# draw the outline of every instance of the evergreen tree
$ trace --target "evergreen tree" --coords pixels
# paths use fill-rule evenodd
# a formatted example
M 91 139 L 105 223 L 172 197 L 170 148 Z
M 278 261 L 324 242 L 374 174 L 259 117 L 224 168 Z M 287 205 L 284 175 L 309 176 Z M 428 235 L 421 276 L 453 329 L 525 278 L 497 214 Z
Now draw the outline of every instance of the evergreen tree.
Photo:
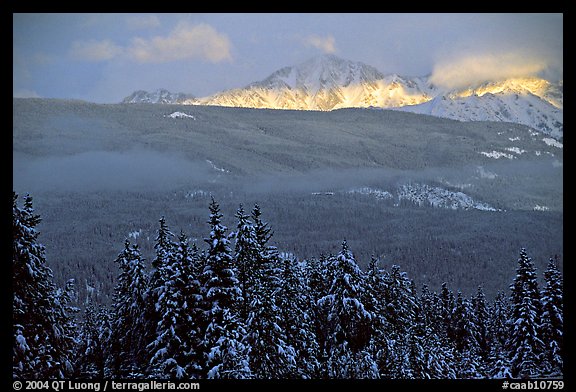
M 563 281 L 555 259 L 550 258 L 547 268 L 544 274 L 546 285 L 542 293 L 542 305 L 543 309 L 542 320 L 542 340 L 544 344 L 546 359 L 549 365 L 549 372 L 554 375 L 563 374 Z
M 74 369 L 71 360 L 72 353 L 71 340 L 73 336 L 66 306 L 58 296 L 51 269 L 47 266 L 44 246 L 38 242 L 38 232 L 35 227 L 41 222 L 40 216 L 35 214 L 30 194 L 25 196 L 22 208 L 17 203 L 18 196 L 13 192 L 13 221 L 12 232 L 13 244 L 12 248 L 13 298 L 13 377 L 29 379 L 63 378 L 73 374 Z
M 293 347 L 288 345 L 285 331 L 281 326 L 281 310 L 275 305 L 275 294 L 271 289 L 269 282 L 265 280 L 256 286 L 256 291 L 253 297 L 247 323 L 247 343 L 250 347 L 249 356 L 249 363 L 253 377 L 260 379 L 283 379 L 294 373 L 296 352 Z
M 174 257 L 175 245 L 172 239 L 175 235 L 170 231 L 164 216 L 162 216 L 159 221 L 160 225 L 154 246 L 155 252 L 155 256 L 151 263 L 152 269 L 148 284 L 148 291 L 145 296 L 144 323 L 146 324 L 144 340 L 147 345 L 155 345 L 157 337 L 157 329 L 162 317 L 165 312 L 161 308 L 160 299 L 166 289 L 166 283 L 168 271 L 167 266 L 171 265 Z M 155 354 L 153 350 L 149 350 L 147 361 L 149 364 Z
M 494 378 L 512 378 L 510 363 L 505 347 L 508 340 L 509 324 L 509 307 L 507 301 L 503 292 L 499 291 L 492 304 L 489 311 L 490 315 L 489 320 L 489 334 L 490 349 L 488 361 L 487 370 L 489 377 Z
M 536 271 L 531 259 L 522 247 L 518 261 L 517 274 L 511 287 L 511 319 L 509 337 L 507 345 L 511 366 L 511 372 L 514 377 L 533 377 L 539 375 L 539 366 L 543 349 L 543 343 L 539 336 L 540 318 L 540 294 L 538 290 Z
M 248 349 L 242 341 L 246 333 L 245 328 L 239 314 L 240 305 L 242 301 L 242 294 L 234 267 L 229 240 L 226 235 L 227 228 L 222 223 L 222 215 L 218 204 L 213 198 L 210 207 L 210 218 L 208 222 L 211 227 L 210 236 L 204 240 L 209 246 L 203 274 L 204 287 L 203 292 L 205 303 L 207 325 L 204 332 L 203 346 L 205 351 L 205 368 L 208 378 L 249 378 L 251 374 L 248 363 Z
M 255 226 L 251 226 L 241 207 L 237 214 L 239 220 L 237 242 L 240 259 L 250 266 L 245 269 L 248 292 L 245 297 L 251 301 L 248 308 L 247 329 L 247 343 L 250 348 L 249 358 L 250 368 L 254 377 L 263 378 L 282 379 L 293 373 L 295 366 L 295 349 L 287 344 L 285 331 L 282 327 L 282 313 L 279 307 L 281 301 L 276 294 L 281 291 L 279 261 L 279 257 L 276 248 L 267 245 L 272 235 L 267 223 L 262 222 L 260 207 L 256 204 L 252 212 Z
M 291 367 L 291 373 L 286 374 L 286 378 L 299 378 L 312 379 L 320 377 L 320 365 L 318 361 L 319 347 L 315 331 L 315 323 L 313 317 L 313 310 L 314 299 L 305 279 L 304 273 L 294 258 L 284 258 L 283 263 L 283 269 L 281 283 L 281 291 L 278 297 L 281 316 L 281 324 L 286 337 L 286 344 L 294 348 L 295 352 L 295 366 Z
M 110 355 L 111 350 L 112 324 L 112 315 L 106 306 L 100 305 L 97 315 L 98 337 L 101 349 L 100 352 L 96 353 L 95 363 L 98 370 L 98 378 L 111 377 L 111 371 L 107 364 L 107 359 Z
M 257 266 L 259 259 L 259 246 L 257 242 L 256 233 L 254 227 L 249 219 L 250 217 L 246 214 L 241 204 L 235 215 L 238 220 L 237 230 L 234 234 L 235 242 L 235 250 L 234 257 L 238 270 L 238 278 L 240 287 L 242 291 L 241 317 L 245 322 L 248 318 L 248 314 L 252 300 L 252 295 L 254 288 L 254 283 Z
M 186 334 L 187 350 L 184 354 L 188 362 L 185 368 L 186 374 L 192 378 L 200 378 L 203 374 L 203 367 L 204 361 L 202 347 L 203 331 L 202 329 L 205 324 L 203 307 L 204 301 L 202 294 L 202 286 L 199 278 L 203 268 L 203 260 L 195 243 L 189 247 L 189 240 L 183 232 L 179 237 L 179 243 L 176 252 L 177 259 L 181 260 L 183 272 L 187 283 L 183 289 L 185 301 L 184 307 L 187 319 L 185 323 L 187 331 L 182 331 Z
M 476 337 L 478 334 L 473 318 L 473 311 L 470 302 L 458 291 L 455 309 L 452 317 L 454 329 L 454 336 L 456 360 L 457 365 L 456 374 L 458 378 L 479 378 L 483 377 L 484 371 L 480 356 L 478 355 L 479 347 Z
M 478 349 L 478 354 L 480 355 L 482 363 L 486 365 L 490 350 L 489 323 L 490 317 L 488 308 L 482 286 L 479 286 L 475 295 L 472 300 L 472 319 L 474 326 L 474 336 Z
M 386 297 L 385 301 L 387 305 L 385 313 L 387 321 L 392 333 L 398 337 L 405 336 L 412 326 L 416 316 L 415 310 L 416 306 L 415 302 L 416 300 L 412 291 L 412 282 L 406 276 L 406 274 L 401 272 L 399 266 L 393 265 L 390 272 L 387 276 L 386 289 Z
M 423 312 L 421 305 L 417 298 L 415 285 L 413 281 L 411 281 L 410 290 L 410 296 L 414 299 L 413 302 L 414 318 L 413 323 L 407 332 L 406 338 L 408 350 L 408 364 L 412 378 L 421 379 L 429 379 L 432 377 L 430 373 L 428 362 L 430 358 L 425 346 L 426 340 L 426 327 L 425 312 Z
M 441 319 L 442 309 L 442 303 L 440 298 L 437 294 L 430 291 L 427 285 L 423 285 L 422 292 L 420 298 L 421 310 L 424 335 L 422 343 L 425 359 L 425 369 L 427 369 L 427 377 L 434 379 L 451 379 L 456 378 L 454 352 L 452 345 L 448 340 L 443 327 L 443 320 Z
M 114 377 L 142 377 L 142 373 L 147 364 L 147 357 L 145 334 L 146 325 L 143 318 L 142 311 L 145 307 L 145 297 L 148 290 L 144 262 L 137 245 L 131 245 L 129 241 L 125 239 L 124 248 L 115 261 L 119 264 L 120 272 L 115 290 L 111 327 L 109 366 Z
M 362 352 L 367 350 L 371 335 L 371 314 L 366 310 L 362 300 L 364 290 L 362 277 L 362 273 L 348 247 L 346 240 L 342 244 L 342 249 L 338 256 L 330 260 L 329 277 L 331 284 L 328 294 L 318 301 L 318 306 L 322 312 L 322 317 L 326 330 L 325 339 L 323 348 L 328 356 L 327 369 L 329 378 L 351 378 L 357 376 L 354 371 L 354 362 L 358 357 L 367 358 Z M 364 368 L 378 369 L 375 365 L 366 364 Z
M 263 222 L 261 208 L 256 203 L 252 211 L 253 228 L 255 237 L 256 253 L 256 261 L 252 271 L 254 276 L 261 277 L 266 276 L 271 289 L 275 292 L 280 289 L 280 278 L 282 271 L 282 265 L 277 248 L 268 244 L 273 235 L 273 233 L 267 222 Z
M 442 330 L 443 332 L 442 324 L 443 320 L 441 319 L 442 307 L 440 299 L 436 293 L 431 292 L 427 284 L 423 284 L 422 291 L 421 290 L 420 300 L 422 311 L 422 318 L 425 330 L 433 332 L 439 336 L 442 336 Z
M 365 283 L 366 287 L 364 303 L 366 304 L 366 310 L 370 312 L 372 321 L 371 326 L 372 331 L 369 349 L 378 369 L 378 376 L 382 378 L 389 378 L 391 373 L 389 358 L 388 325 L 386 318 L 386 305 L 385 301 L 387 289 L 385 272 L 378 267 L 378 260 L 372 257 L 365 275 Z
M 447 283 L 443 282 L 441 287 L 440 298 L 440 305 L 442 325 L 442 336 L 445 336 L 450 342 L 454 343 L 455 338 L 454 334 L 453 319 L 453 314 L 455 306 L 455 300 L 453 292 L 447 287 Z
M 508 339 L 510 312 L 510 308 L 504 293 L 500 290 L 497 294 L 489 311 L 489 330 L 488 334 L 491 348 L 497 347 L 500 351 L 504 351 Z
M 61 337 L 61 343 L 59 346 L 60 356 L 65 359 L 65 363 L 73 364 L 75 361 L 74 352 L 78 343 L 76 338 L 77 334 L 77 327 L 76 316 L 80 309 L 74 305 L 77 301 L 77 296 L 74 279 L 69 279 L 66 283 L 64 288 L 57 289 L 55 297 L 56 298 L 55 315 L 57 324 L 62 325 L 63 334 Z M 74 371 L 71 367 L 70 371 Z
M 198 342 L 198 332 L 194 323 L 192 312 L 200 306 L 198 295 L 199 291 L 199 284 L 192 274 L 191 265 L 192 261 L 186 235 L 182 232 L 179 237 L 179 242 L 172 256 L 166 258 L 166 262 L 163 266 L 163 277 L 165 281 L 165 286 L 160 292 L 157 308 L 160 313 L 160 319 L 156 331 L 156 340 L 147 346 L 153 353 L 150 363 L 152 376 L 160 378 L 182 379 L 190 377 L 185 368 L 198 369 L 200 364 L 192 365 L 190 357 L 196 348 L 191 345 Z
M 106 338 L 102 336 L 102 315 L 98 313 L 91 299 L 85 307 L 79 335 L 77 350 L 77 374 L 78 378 L 92 379 L 99 378 L 101 379 L 105 377 L 105 369 L 106 347 L 108 342 Z
M 415 376 L 410 362 L 411 360 L 412 340 L 411 336 L 414 332 L 413 327 L 416 321 L 416 297 L 412 290 L 412 282 L 407 278 L 406 274 L 401 272 L 399 266 L 393 265 L 390 271 L 386 276 L 387 280 L 386 285 L 386 296 L 385 300 L 386 304 L 385 315 L 389 329 L 390 360 L 391 378 L 414 378 Z

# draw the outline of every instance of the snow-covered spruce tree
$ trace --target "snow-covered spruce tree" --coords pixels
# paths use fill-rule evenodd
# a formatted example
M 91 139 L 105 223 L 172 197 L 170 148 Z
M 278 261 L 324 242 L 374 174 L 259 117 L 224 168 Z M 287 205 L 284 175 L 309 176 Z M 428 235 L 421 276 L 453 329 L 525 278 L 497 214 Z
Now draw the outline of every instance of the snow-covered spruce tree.
M 457 378 L 469 379 L 484 378 L 484 370 L 481 359 L 479 355 L 479 346 L 476 337 L 478 334 L 473 318 L 474 316 L 471 303 L 468 299 L 464 298 L 461 292 L 457 293 L 456 305 L 452 316 L 454 331 L 455 354 L 457 366 L 456 367 L 456 374 Z
M 366 272 L 364 278 L 366 288 L 364 302 L 366 306 L 366 310 L 372 314 L 371 325 L 372 332 L 369 346 L 369 350 L 376 364 L 380 378 L 389 378 L 391 373 L 389 357 L 390 355 L 388 337 L 389 328 L 386 318 L 386 303 L 385 303 L 387 287 L 387 277 L 385 271 L 378 267 L 379 260 L 372 256 Z
M 306 281 L 304 272 L 296 259 L 287 257 L 283 261 L 283 269 L 281 281 L 281 290 L 278 296 L 282 322 L 282 327 L 286 336 L 286 344 L 293 347 L 295 351 L 295 367 L 291 367 L 291 372 L 285 378 L 295 378 L 314 379 L 320 377 L 320 365 L 318 361 L 319 351 L 319 346 L 316 335 L 316 328 L 313 317 L 314 300 Z
M 200 288 L 197 279 L 193 274 L 192 258 L 186 234 L 181 233 L 173 255 L 167 258 L 163 268 L 164 287 L 160 291 L 157 307 L 160 318 L 156 330 L 156 339 L 148 345 L 148 350 L 153 353 L 150 362 L 150 369 L 149 373 L 152 377 L 166 379 L 177 379 L 188 378 L 192 376 L 186 369 L 194 370 L 197 376 L 201 367 L 196 358 L 192 358 L 200 341 L 194 318 L 199 315 L 198 309 L 201 305 Z
M 423 284 L 420 297 L 420 301 L 424 326 L 424 329 L 428 331 L 433 332 L 439 336 L 443 332 L 441 315 L 442 309 L 440 299 L 436 293 L 431 292 L 427 284 Z
M 253 377 L 259 379 L 284 379 L 293 374 L 296 366 L 295 358 L 296 356 L 294 348 L 288 345 L 285 331 L 282 327 L 281 311 L 276 304 L 276 293 L 267 275 L 258 277 L 255 285 L 246 328 L 247 332 L 246 341 L 250 348 L 249 355 L 249 362 Z
M 105 367 L 106 349 L 108 342 L 107 338 L 109 331 L 103 334 L 102 332 L 109 320 L 103 318 L 103 313 L 97 311 L 94 304 L 91 299 L 86 305 L 84 311 L 82 323 L 81 323 L 76 354 L 77 365 L 76 366 L 76 378 L 91 379 L 97 378 L 102 379 L 106 376 Z
M 510 311 L 508 302 L 503 292 L 499 291 L 492 304 L 489 309 L 489 321 L 488 325 L 489 333 L 488 332 L 490 347 L 487 368 L 487 373 L 490 378 L 512 378 L 509 359 L 505 348 L 508 340 Z
M 527 254 L 526 249 L 522 248 L 518 261 L 517 274 L 511 287 L 511 318 L 509 336 L 507 345 L 513 377 L 538 377 L 541 371 L 540 366 L 543 350 L 543 343 L 539 335 L 541 306 L 536 273 L 532 260 Z
M 145 297 L 148 290 L 144 261 L 137 244 L 131 245 L 129 240 L 125 240 L 124 248 L 115 261 L 119 264 L 120 271 L 115 288 L 111 326 L 110 349 L 108 361 L 112 377 L 135 378 L 142 377 L 143 372 L 147 365 L 147 357 L 145 334 L 147 326 L 145 323 L 142 310 L 145 309 Z
M 258 246 L 255 229 L 250 220 L 250 216 L 246 215 L 244 208 L 240 204 L 235 216 L 238 219 L 237 230 L 233 235 L 235 241 L 234 258 L 238 271 L 238 278 L 242 294 L 242 300 L 240 312 L 241 316 L 245 322 L 248 318 L 248 314 L 252 298 L 252 293 L 254 288 L 254 284 L 256 264 L 259 259 L 258 250 Z
M 187 278 L 187 283 L 184 289 L 185 306 L 186 310 L 188 331 L 187 332 L 187 349 L 186 356 L 188 362 L 185 369 L 189 377 L 194 378 L 202 378 L 204 361 L 202 348 L 203 332 L 203 327 L 206 323 L 204 317 L 204 299 L 202 295 L 202 287 L 199 277 L 203 270 L 204 265 L 202 257 L 195 243 L 190 246 L 189 241 L 186 235 L 182 233 L 179 237 L 179 241 L 176 253 L 177 258 L 182 261 L 184 274 Z
M 146 325 L 144 329 L 144 340 L 148 346 L 155 343 L 157 339 L 157 328 L 162 316 L 162 311 L 160 308 L 160 299 L 166 287 L 166 277 L 167 273 L 166 266 L 171 264 L 174 256 L 175 246 L 173 240 L 174 234 L 170 231 L 165 219 L 163 216 L 159 220 L 160 225 L 154 246 L 155 252 L 155 256 L 151 263 L 152 269 L 148 284 L 148 291 L 145 296 L 144 321 Z M 155 354 L 154 350 L 150 349 L 148 353 L 147 363 L 149 364 Z
M 420 303 L 423 325 L 422 329 L 424 333 L 422 344 L 426 361 L 426 370 L 428 378 L 437 379 L 451 379 L 456 378 L 454 352 L 453 346 L 446 336 L 441 318 L 442 310 L 441 298 L 435 293 L 431 292 L 428 287 L 424 284 L 420 298 Z
M 96 352 L 98 331 L 97 328 L 97 314 L 91 298 L 85 306 L 83 317 L 80 327 L 78 338 L 77 355 L 77 362 L 75 367 L 76 371 L 76 376 L 80 378 L 91 379 L 96 377 L 98 372 L 97 371 L 94 357 L 95 357 L 94 353 Z
M 73 364 L 75 361 L 74 352 L 78 343 L 77 338 L 77 331 L 78 327 L 76 317 L 80 310 L 76 305 L 78 299 L 74 279 L 69 279 L 66 283 L 64 288 L 58 288 L 56 292 L 56 315 L 57 323 L 61 325 L 64 333 L 62 337 L 61 351 L 63 356 L 67 356 L 66 362 Z
M 478 353 L 481 359 L 483 367 L 486 368 L 487 363 L 490 350 L 490 345 L 489 326 L 490 316 L 484 292 L 482 286 L 479 286 L 476 294 L 472 299 L 472 320 L 474 324 L 474 337 L 476 341 L 478 349 Z
M 399 266 L 393 265 L 390 271 L 387 275 L 386 290 L 386 296 L 385 300 L 386 304 L 385 315 L 389 331 L 390 362 L 391 378 L 413 378 L 414 376 L 409 364 L 409 353 L 411 349 L 410 344 L 411 341 L 410 336 L 414 332 L 412 328 L 416 320 L 416 300 L 415 293 L 412 292 L 412 282 L 407 278 L 406 274 L 401 272 Z
M 321 320 L 325 326 L 325 339 L 323 348 L 327 355 L 327 377 L 332 378 L 378 378 L 378 369 L 370 356 L 366 355 L 371 335 L 371 314 L 366 309 L 362 301 L 364 293 L 364 289 L 362 273 L 348 247 L 347 242 L 343 240 L 341 252 L 334 258 L 329 259 L 329 280 L 331 284 L 328 294 L 318 301 L 318 306 L 321 312 Z M 363 369 L 364 373 L 357 374 L 358 369 Z
M 328 294 L 331 284 L 328 280 L 328 258 L 322 253 L 318 259 L 311 259 L 305 260 L 305 272 L 307 284 L 310 290 L 310 292 L 316 302 L 321 298 Z M 335 257 L 331 255 L 330 258 Z
M 47 266 L 44 246 L 38 242 L 38 232 L 35 227 L 41 222 L 40 216 L 35 214 L 31 196 L 26 194 L 22 208 L 17 204 L 17 193 L 13 193 L 13 217 L 12 236 L 13 240 L 12 253 L 13 262 L 12 266 L 13 312 L 13 377 L 28 379 L 66 378 L 74 373 L 71 360 L 72 350 L 70 346 L 71 339 L 66 310 L 58 299 L 51 269 Z
M 328 268 L 328 258 L 322 253 L 318 259 L 313 258 L 304 261 L 305 265 L 304 269 L 306 284 L 309 290 L 312 301 L 310 314 L 314 323 L 316 340 L 319 347 L 318 358 L 318 362 L 320 366 L 318 370 L 319 373 L 318 378 L 327 378 L 326 366 L 327 360 L 327 354 L 325 350 L 326 346 L 326 326 L 323 320 L 323 312 L 318 306 L 318 301 L 329 293 L 330 286 Z M 334 258 L 331 254 L 330 259 Z
M 222 378 L 226 379 L 251 378 L 251 373 L 248 361 L 248 349 L 243 342 L 246 333 L 244 324 L 241 319 L 239 311 L 242 300 L 242 294 L 236 274 L 229 240 L 226 234 L 227 228 L 222 223 L 222 215 L 218 204 L 213 198 L 210 207 L 210 218 L 208 222 L 211 227 L 210 236 L 204 240 L 209 246 L 202 278 L 204 283 L 203 292 L 205 303 L 207 325 L 204 334 L 202 345 L 205 355 L 205 364 L 204 369 L 208 378 Z
M 547 268 L 544 274 L 546 285 L 542 292 L 542 306 L 543 310 L 542 317 L 542 339 L 545 349 L 545 356 L 548 363 L 548 373 L 555 376 L 561 376 L 563 373 L 563 281 L 556 260 L 550 258 Z
M 268 282 L 271 286 L 271 288 L 275 293 L 280 287 L 280 282 L 279 278 L 282 272 L 282 265 L 278 251 L 276 247 L 268 244 L 273 235 L 272 229 L 268 227 L 268 223 L 263 221 L 261 209 L 259 205 L 255 204 L 251 214 L 255 235 L 257 250 L 257 259 L 254 268 L 261 271 L 254 274 L 258 276 L 268 275 Z
M 422 379 L 428 379 L 432 378 L 428 364 L 429 356 L 426 350 L 425 344 L 426 342 L 425 315 L 422 309 L 421 304 L 417 297 L 415 283 L 411 280 L 410 291 L 411 297 L 414 298 L 413 304 L 414 314 L 414 319 L 406 337 L 408 350 L 408 361 L 407 366 L 410 370 L 412 374 L 411 378 Z
M 252 227 L 241 206 L 236 215 L 239 220 L 236 238 L 237 261 L 243 262 L 245 267 L 245 287 L 248 291 L 244 298 L 249 300 L 246 330 L 247 330 L 246 342 L 249 347 L 249 364 L 253 377 L 260 379 L 283 379 L 292 374 L 295 367 L 295 349 L 287 344 L 285 331 L 282 327 L 282 313 L 279 307 L 280 302 L 277 295 L 281 288 L 279 281 L 279 259 L 276 249 L 267 245 L 271 237 L 271 231 L 262 220 L 260 207 L 256 205 L 252 213 L 254 223 Z
M 454 334 L 453 321 L 452 318 L 455 306 L 455 300 L 453 292 L 448 287 L 446 282 L 444 282 L 441 287 L 440 298 L 440 312 L 442 323 L 442 335 L 448 339 L 453 345 L 455 340 Z

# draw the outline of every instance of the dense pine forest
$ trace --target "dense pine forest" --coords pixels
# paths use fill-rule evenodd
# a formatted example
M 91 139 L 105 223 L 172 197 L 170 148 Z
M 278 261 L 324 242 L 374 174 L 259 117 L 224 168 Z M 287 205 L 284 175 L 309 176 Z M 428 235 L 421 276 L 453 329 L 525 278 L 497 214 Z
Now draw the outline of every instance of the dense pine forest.
M 192 242 L 184 232 L 172 233 L 164 217 L 159 220 L 153 260 L 145 260 L 138 246 L 127 239 L 115 259 L 118 269 L 112 306 L 96 303 L 89 298 L 86 304 L 78 304 L 73 279 L 63 287 L 56 287 L 37 228 L 41 218 L 35 213 L 31 196 L 26 195 L 21 203 L 13 194 L 13 377 L 21 379 L 73 378 L 196 379 L 436 379 L 521 378 L 563 377 L 563 281 L 557 259 L 551 258 L 541 280 L 525 247 L 519 250 L 516 273 L 493 300 L 486 299 L 481 285 L 471 298 L 443 284 L 439 293 L 416 285 L 397 265 L 384 270 L 375 256 L 362 271 L 344 238 L 340 252 L 303 260 L 280 254 L 270 242 L 273 233 L 257 204 L 247 211 L 241 204 L 235 213 L 236 227 L 226 228 L 218 201 L 211 199 L 207 223 L 208 234 L 202 245 Z

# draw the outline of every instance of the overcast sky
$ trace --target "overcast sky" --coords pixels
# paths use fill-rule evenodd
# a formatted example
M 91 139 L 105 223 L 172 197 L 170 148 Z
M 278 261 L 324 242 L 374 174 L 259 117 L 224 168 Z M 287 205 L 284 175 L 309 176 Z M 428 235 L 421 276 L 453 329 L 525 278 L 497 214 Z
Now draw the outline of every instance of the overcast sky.
M 240 87 L 263 79 L 283 66 L 295 65 L 319 54 L 330 53 L 349 60 L 359 61 L 373 66 L 385 74 L 393 73 L 409 76 L 432 75 L 435 82 L 448 87 L 456 87 L 470 82 L 516 76 L 538 75 L 554 80 L 563 78 L 563 14 L 378 14 L 345 13 L 333 14 L 232 14 L 219 13 L 215 14 L 13 14 L 13 95 L 19 97 L 71 98 L 110 103 L 118 102 L 137 89 L 152 90 L 161 88 L 202 97 L 227 89 Z

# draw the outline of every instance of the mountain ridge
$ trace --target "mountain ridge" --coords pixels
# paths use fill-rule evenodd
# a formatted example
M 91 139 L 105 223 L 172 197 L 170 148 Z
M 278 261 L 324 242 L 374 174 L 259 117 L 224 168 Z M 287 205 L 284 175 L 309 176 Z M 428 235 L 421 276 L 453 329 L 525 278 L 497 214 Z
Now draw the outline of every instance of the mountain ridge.
M 563 82 L 553 83 L 537 77 L 511 78 L 498 81 L 489 81 L 459 89 L 444 89 L 433 84 L 430 76 L 409 77 L 396 74 L 384 74 L 372 66 L 359 62 L 343 59 L 334 55 L 317 56 L 297 65 L 282 67 L 262 80 L 250 83 L 244 87 L 225 90 L 206 97 L 197 98 L 188 94 L 173 94 L 162 88 L 151 94 L 139 90 L 124 99 L 122 103 L 159 103 L 277 109 L 329 111 L 344 108 L 367 108 L 394 109 L 466 121 L 503 121 L 523 124 L 559 139 L 563 138 Z

